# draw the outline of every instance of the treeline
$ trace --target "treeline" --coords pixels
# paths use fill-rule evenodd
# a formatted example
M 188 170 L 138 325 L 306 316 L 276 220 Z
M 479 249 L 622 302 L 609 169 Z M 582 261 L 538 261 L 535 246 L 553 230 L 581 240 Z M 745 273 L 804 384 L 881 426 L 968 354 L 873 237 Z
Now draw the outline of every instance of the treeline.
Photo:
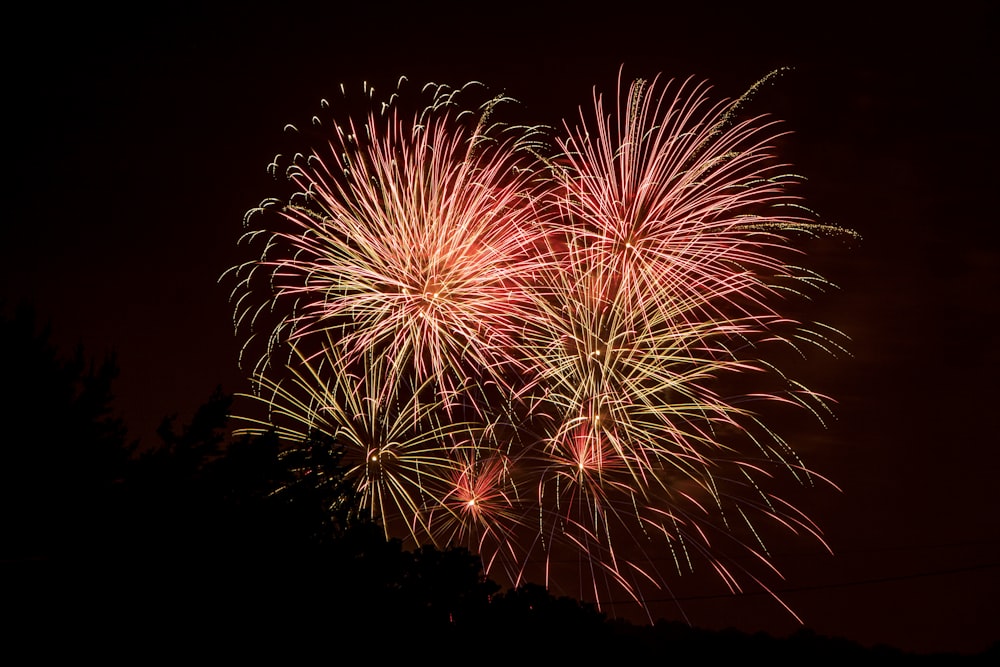
M 344 479 L 337 443 L 320 437 L 290 449 L 273 436 L 233 438 L 226 429 L 231 397 L 217 389 L 186 425 L 165 418 L 153 448 L 126 441 L 126 426 L 111 412 L 116 359 L 89 360 L 82 349 L 62 356 L 27 308 L 0 319 L 0 341 L 3 345 L 0 447 L 0 563 L 7 646 L 29 650 L 33 661 L 49 656 L 98 654 L 135 662 L 157 657 L 273 658 L 285 663 L 299 658 L 388 660 L 420 658 L 499 661 L 548 657 L 580 660 L 654 658 L 677 663 L 763 658 L 843 664 L 848 660 L 877 658 L 881 663 L 952 662 L 955 656 L 906 656 L 892 649 L 866 650 L 855 644 L 803 632 L 788 639 L 700 631 L 674 622 L 638 627 L 605 618 L 588 604 L 553 596 L 535 584 L 506 591 L 484 575 L 479 557 L 462 549 L 408 551 L 358 512 L 353 489 Z
M 290 449 L 274 436 L 231 438 L 227 422 L 232 397 L 216 389 L 186 425 L 164 418 L 155 446 L 127 441 L 125 424 L 112 413 L 113 386 L 118 370 L 114 356 L 94 362 L 80 349 L 64 357 L 27 308 L 0 319 L 0 341 L 3 345 L 0 458 L 0 564 L 7 623 L 4 629 L 12 638 L 43 634 L 37 645 L 43 651 L 62 645 L 51 640 L 69 634 L 77 642 L 166 649 L 203 644 L 241 653 L 266 645 L 291 650 L 396 637 L 378 649 L 395 652 L 408 646 L 403 637 L 497 636 L 526 612 L 532 623 L 560 629 L 564 639 L 597 630 L 606 620 L 592 608 L 532 586 L 505 592 L 483 575 L 480 558 L 463 549 L 408 551 L 358 512 L 353 488 L 345 482 L 336 443 L 319 437 Z

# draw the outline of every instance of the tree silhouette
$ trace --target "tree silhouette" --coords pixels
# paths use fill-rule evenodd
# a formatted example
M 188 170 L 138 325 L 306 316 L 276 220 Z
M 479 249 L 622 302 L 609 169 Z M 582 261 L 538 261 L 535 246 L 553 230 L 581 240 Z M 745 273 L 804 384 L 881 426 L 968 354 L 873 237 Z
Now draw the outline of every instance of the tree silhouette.
M 993 664 L 1000 644 L 981 656 L 911 656 L 883 646 L 872 649 L 803 631 L 786 640 L 731 631 L 709 632 L 670 622 L 641 627 L 609 621 L 594 608 L 530 583 L 505 591 L 484 576 L 480 557 L 464 549 L 426 546 L 409 551 L 359 511 L 357 491 L 348 480 L 336 441 L 321 435 L 284 443 L 273 433 L 233 439 L 227 426 L 231 397 L 217 388 L 186 425 L 167 417 L 159 430 L 160 443 L 138 455 L 137 444 L 126 442 L 124 424 L 111 413 L 112 385 L 118 371 L 113 354 L 95 363 L 79 347 L 66 359 L 52 345 L 50 327 L 39 327 L 30 308 L 20 308 L 13 317 L 0 316 L 0 372 L 5 380 L 0 391 L 0 567 L 8 637 L 25 642 L 38 656 L 55 643 L 100 647 L 101 653 L 145 651 L 186 656 L 210 646 L 223 658 L 272 656 L 287 661 L 359 650 L 382 660 L 482 654 L 496 661 L 525 658 L 592 661 L 662 658 L 683 662 L 767 659 L 772 662 L 836 664 L 875 659 L 881 664 Z
M 0 558 L 12 560 L 50 559 L 88 548 L 102 530 L 101 521 L 125 473 L 132 445 L 127 445 L 125 423 L 112 415 L 112 383 L 119 371 L 113 354 L 98 362 L 87 359 L 81 346 L 68 358 L 62 358 L 51 341 L 51 326 L 39 327 L 33 309 L 21 305 L 12 316 L 0 313 L 0 378 L 0 424 L 0 523 L 3 533 Z

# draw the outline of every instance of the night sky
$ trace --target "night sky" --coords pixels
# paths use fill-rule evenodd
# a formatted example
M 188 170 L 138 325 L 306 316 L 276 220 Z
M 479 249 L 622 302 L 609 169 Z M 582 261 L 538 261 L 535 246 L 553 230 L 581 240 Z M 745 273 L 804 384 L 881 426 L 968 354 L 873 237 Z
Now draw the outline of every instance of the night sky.
M 808 3 L 741 3 L 738 8 L 668 9 L 672 3 L 623 1 L 600 10 L 466 3 L 431 11 L 416 3 L 317 7 L 289 1 L 269 10 L 183 8 L 178 2 L 131 16 L 88 7 L 61 13 L 23 8 L 8 20 L 4 62 L 7 186 L 0 302 L 32 302 L 66 349 L 80 341 L 93 356 L 115 350 L 121 369 L 117 407 L 136 438 L 155 444 L 154 428 L 167 413 L 187 418 L 220 383 L 226 392 L 244 391 L 226 286 L 216 284 L 221 273 L 248 256 L 235 252 L 244 212 L 279 189 L 266 172 L 287 123 L 305 123 L 340 86 L 390 91 L 399 77 L 458 85 L 473 79 L 519 100 L 534 121 L 554 125 L 590 103 L 593 85 L 612 95 L 620 66 L 629 76 L 707 79 L 718 97 L 736 97 L 775 67 L 793 68 L 754 98 L 753 111 L 776 115 L 792 132 L 780 150 L 807 180 L 799 192 L 822 221 L 856 229 L 861 243 L 823 245 L 808 263 L 841 287 L 817 303 L 821 319 L 847 332 L 853 357 L 823 362 L 807 371 L 812 386 L 836 399 L 838 420 L 795 443 L 809 464 L 843 489 L 804 491 L 794 496 L 823 528 L 834 555 L 805 539 L 773 554 L 788 579 L 775 588 L 817 633 L 916 651 L 980 651 L 1000 638 L 1000 514 L 994 486 L 1000 472 L 996 421 L 1000 370 L 1000 246 L 997 233 L 996 14 L 991 2 L 949 2 L 936 12 L 874 10 L 875 3 L 836 3 L 836 14 L 812 14 Z M 788 634 L 798 626 L 764 596 L 727 596 L 712 588 L 681 585 L 686 612 L 696 626 Z

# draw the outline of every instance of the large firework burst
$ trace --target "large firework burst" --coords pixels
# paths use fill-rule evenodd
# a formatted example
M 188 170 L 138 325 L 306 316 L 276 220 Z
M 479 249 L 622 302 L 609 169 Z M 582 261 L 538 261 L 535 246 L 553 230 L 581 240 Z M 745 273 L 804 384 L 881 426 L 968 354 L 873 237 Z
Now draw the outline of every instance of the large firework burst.
M 814 477 L 766 418 L 771 406 L 796 406 L 820 415 L 827 410 L 824 398 L 786 376 L 767 355 L 775 345 L 834 347 L 830 330 L 798 323 L 781 311 L 789 296 L 807 296 L 823 279 L 789 264 L 797 236 L 841 231 L 815 224 L 789 192 L 787 169 L 772 154 L 778 126 L 763 118 L 738 119 L 742 99 L 713 103 L 705 86 L 656 80 L 620 83 L 610 111 L 601 95 L 545 147 L 534 129 L 496 124 L 497 97 L 467 109 L 460 104 L 465 91 L 430 86 L 430 104 L 410 116 L 398 111 L 398 101 L 335 125 L 322 147 L 291 161 L 287 174 L 296 192 L 259 208 L 278 214 L 270 227 L 250 230 L 268 241 L 260 258 L 237 268 L 237 321 L 254 321 L 269 308 L 278 314 L 255 378 L 270 415 L 248 430 L 274 429 L 293 442 L 321 430 L 343 443 L 365 507 L 388 531 L 420 543 L 467 546 L 482 555 L 489 574 L 502 573 L 514 584 L 532 576 L 599 604 L 619 589 L 641 603 L 650 588 L 669 588 L 673 573 L 693 569 L 697 554 L 735 592 L 748 580 L 767 588 L 754 567 L 774 570 L 755 525 L 764 520 L 823 539 L 813 522 L 768 489 L 768 479 L 782 469 L 803 482 Z M 255 300 L 254 273 L 264 271 L 274 295 Z M 579 563 L 576 588 L 561 581 L 564 559 Z
M 390 103 L 369 111 L 362 122 L 335 119 L 325 145 L 292 158 L 285 171 L 296 191 L 287 201 L 267 200 L 251 214 L 276 205 L 285 225 L 269 231 L 264 257 L 238 270 L 247 283 L 255 270 L 266 268 L 276 292 L 269 309 L 279 317 L 270 334 L 269 357 L 287 344 L 314 352 L 332 344 L 350 365 L 378 355 L 386 367 L 382 398 L 387 401 L 404 378 L 433 381 L 439 398 L 448 406 L 471 396 L 470 387 L 499 382 L 524 368 L 516 353 L 518 330 L 531 315 L 521 286 L 539 260 L 533 251 L 538 233 L 528 201 L 537 187 L 529 132 L 494 123 L 494 109 L 506 99 L 493 96 L 473 110 L 458 106 L 457 96 L 477 86 L 470 84 L 464 92 L 428 85 L 429 106 L 409 116 Z M 256 324 L 261 304 L 241 299 L 239 317 Z

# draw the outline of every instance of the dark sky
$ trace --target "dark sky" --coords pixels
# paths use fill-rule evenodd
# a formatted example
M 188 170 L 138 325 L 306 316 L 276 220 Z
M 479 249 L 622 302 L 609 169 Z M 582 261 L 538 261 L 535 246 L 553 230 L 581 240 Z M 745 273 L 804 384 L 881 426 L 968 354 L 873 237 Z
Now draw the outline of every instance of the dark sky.
M 151 443 L 156 423 L 169 412 L 186 417 L 221 383 L 228 392 L 242 391 L 227 293 L 215 280 L 236 261 L 243 212 L 276 191 L 265 171 L 287 123 L 305 122 L 342 83 L 359 89 L 364 80 L 388 91 L 399 77 L 454 84 L 476 79 L 521 101 L 536 122 L 554 124 L 588 103 L 593 85 L 611 94 L 620 65 L 632 76 L 708 79 L 719 97 L 734 97 L 776 66 L 795 68 L 756 98 L 754 111 L 772 112 L 794 132 L 781 148 L 807 181 L 802 193 L 821 219 L 857 229 L 864 240 L 854 248 L 827 248 L 810 263 L 842 287 L 822 300 L 823 318 L 851 335 L 853 357 L 814 368 L 815 384 L 838 400 L 838 421 L 801 444 L 810 466 L 830 476 L 844 492 L 817 492 L 802 503 L 825 529 L 833 557 L 811 544 L 774 555 L 788 576 L 777 588 L 816 632 L 909 649 L 979 651 L 1000 638 L 1000 522 L 995 491 L 1000 465 L 997 431 L 1000 246 L 997 239 L 996 14 L 989 2 L 948 2 L 935 12 L 875 10 L 867 3 L 837 3 L 835 12 L 814 15 L 808 3 L 749 3 L 698 10 L 622 0 L 596 12 L 568 2 L 564 9 L 468 2 L 432 11 L 415 4 L 320 8 L 291 1 L 271 9 L 157 7 L 132 15 L 90 8 L 57 13 L 43 6 L 11 16 L 4 41 L 7 187 L 0 301 L 31 301 L 66 346 L 81 341 L 92 355 L 115 349 L 121 368 L 118 407 L 136 436 Z M 735 598 L 694 590 L 685 604 L 695 625 L 786 633 L 796 627 L 758 596 Z

